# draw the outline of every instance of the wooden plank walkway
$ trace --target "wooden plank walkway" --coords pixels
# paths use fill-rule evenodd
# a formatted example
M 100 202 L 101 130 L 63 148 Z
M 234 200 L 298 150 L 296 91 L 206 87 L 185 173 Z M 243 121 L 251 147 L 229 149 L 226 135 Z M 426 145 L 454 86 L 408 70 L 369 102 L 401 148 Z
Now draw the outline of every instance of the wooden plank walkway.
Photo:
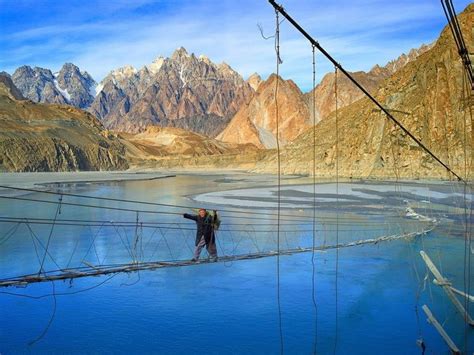
M 5 279 L 0 279 L 0 287 L 19 286 L 25 286 L 29 284 L 34 283 L 62 280 L 119 273 L 126 273 L 147 270 L 176 267 L 195 266 L 212 263 L 210 260 L 203 259 L 198 262 L 194 262 L 189 260 L 175 261 L 163 261 L 143 262 L 109 265 L 92 265 L 88 263 L 86 267 L 72 268 L 53 271 L 45 273 L 39 273 L 26 275 Z M 345 248 L 368 244 L 376 244 L 382 242 L 414 238 L 431 232 L 436 226 L 433 226 L 428 229 L 416 232 L 394 235 L 384 236 L 345 243 L 315 247 L 314 251 L 320 251 L 341 248 Z M 217 263 L 222 263 L 245 260 L 249 260 L 280 255 L 291 255 L 300 253 L 313 252 L 312 246 L 304 248 L 299 248 L 276 251 L 269 251 L 238 255 L 229 255 L 219 257 Z

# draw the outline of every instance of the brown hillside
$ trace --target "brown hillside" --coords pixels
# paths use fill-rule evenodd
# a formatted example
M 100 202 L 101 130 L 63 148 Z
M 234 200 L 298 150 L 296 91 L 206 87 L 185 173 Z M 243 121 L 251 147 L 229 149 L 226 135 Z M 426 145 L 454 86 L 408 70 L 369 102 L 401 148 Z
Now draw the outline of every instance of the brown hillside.
M 440 158 L 455 169 L 459 174 L 464 175 L 464 168 L 472 178 L 473 121 L 470 114 L 473 109 L 473 94 L 470 89 L 462 90 L 465 83 L 463 68 L 449 28 L 446 26 L 434 47 L 395 73 L 376 94 L 376 98 L 387 108 L 392 110 L 394 116 Z M 340 175 L 369 177 L 448 178 L 446 171 L 380 113 L 368 99 L 362 99 L 339 111 L 338 154 L 336 154 L 336 145 L 335 114 L 331 115 L 316 126 L 316 175 L 336 176 L 336 157 L 338 156 Z M 312 170 L 313 148 L 313 130 L 309 129 L 282 152 L 282 169 L 284 173 L 295 173 L 310 174 Z M 458 17 L 469 52 L 474 52 L 473 24 L 474 20 L 474 4 L 472 4 Z M 272 152 L 258 166 L 257 171 L 276 172 L 276 156 Z M 465 159 L 468 164 L 465 168 Z
M 68 106 L 41 104 L 36 104 L 27 100 L 16 100 L 11 87 L 7 86 L 2 79 L 0 86 L 0 171 L 65 171 L 88 170 L 118 170 L 127 168 L 128 164 L 123 156 L 125 153 L 123 145 L 115 139 L 107 136 L 98 120 L 91 115 L 79 109 Z
M 234 143 L 251 143 L 260 148 L 274 148 L 276 144 L 275 91 L 277 76 L 273 74 L 264 82 L 259 85 L 256 94 L 248 104 L 242 106 L 222 133 L 217 136 L 217 139 L 227 142 Z M 280 143 L 284 145 L 295 138 L 310 126 L 307 106 L 304 102 L 302 93 L 293 81 L 278 78 L 278 101 L 280 129 Z

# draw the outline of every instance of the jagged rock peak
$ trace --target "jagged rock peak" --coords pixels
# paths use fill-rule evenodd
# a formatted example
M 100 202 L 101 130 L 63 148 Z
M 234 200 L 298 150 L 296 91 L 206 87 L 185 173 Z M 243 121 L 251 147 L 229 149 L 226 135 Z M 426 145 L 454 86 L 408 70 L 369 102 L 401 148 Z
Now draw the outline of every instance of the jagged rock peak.
M 137 69 L 130 65 L 126 65 L 126 66 L 116 69 L 110 72 L 110 75 L 118 79 L 124 79 L 132 76 L 136 74 L 137 73 Z
M 145 66 L 145 67 L 150 73 L 155 74 L 159 71 L 164 63 L 165 59 L 164 57 L 160 56 L 159 56 L 150 64 Z
M 77 66 L 72 63 L 64 63 L 60 71 L 68 71 L 74 73 L 80 73 L 82 74 Z
M 384 68 L 388 70 L 390 75 L 393 74 L 407 64 L 412 61 L 416 59 L 417 57 L 431 49 L 434 46 L 435 42 L 427 45 L 423 44 L 418 48 L 414 48 L 410 50 L 408 54 L 404 54 L 400 55 L 397 59 L 392 60 L 387 63 Z
M 59 90 L 57 86 L 57 82 L 51 70 L 38 67 L 31 68 L 30 66 L 25 65 L 16 69 L 12 76 L 12 80 L 15 85 L 21 92 L 23 96 L 35 102 L 42 102 L 63 104 L 67 104 L 69 102 L 66 98 Z
M 39 102 L 65 104 L 69 104 L 81 108 L 87 108 L 92 102 L 95 95 L 95 89 L 96 83 L 90 75 L 86 72 L 81 72 L 78 67 L 71 63 L 65 63 L 62 67 L 60 71 L 54 74 L 48 69 L 37 67 L 32 68 L 28 66 L 19 67 L 13 74 L 12 79 L 15 85 L 21 92 L 23 96 L 35 102 Z
M 217 67 L 220 71 L 224 73 L 228 72 L 235 73 L 235 72 L 227 63 L 223 62 L 217 65 Z
M 76 74 L 81 76 L 88 80 L 94 80 L 90 74 L 86 71 L 81 71 L 79 68 L 79 67 L 72 63 L 65 63 L 62 67 L 60 71 L 56 74 L 59 74 L 54 76 L 56 76 L 60 75 L 61 72 L 67 72 Z
M 190 57 L 190 56 L 187 51 L 184 47 L 180 47 L 174 51 L 171 57 L 171 59 L 176 60 L 180 60 L 178 59 L 185 58 Z
M 95 81 L 86 71 L 82 71 L 75 65 L 71 63 L 65 63 L 57 75 L 56 74 L 54 83 L 59 92 L 65 97 L 68 103 L 76 107 L 83 108 L 90 106 L 96 94 L 95 90 L 97 85 Z
M 247 83 L 251 86 L 254 91 L 258 91 L 257 90 L 259 86 L 262 82 L 261 76 L 257 73 L 253 73 L 252 76 L 251 74 L 247 80 Z
M 98 117 L 102 118 L 105 126 L 110 129 L 131 132 L 143 131 L 148 125 L 157 125 L 182 127 L 214 137 L 220 132 L 243 103 L 247 101 L 254 92 L 244 79 L 227 64 L 216 65 L 208 58 L 204 56 L 196 57 L 194 53 L 190 54 L 181 46 L 168 58 L 159 57 L 150 64 L 145 66 L 137 72 L 134 68 L 126 67 L 110 73 L 99 85 L 100 91 L 89 110 Z
M 207 64 L 210 65 L 212 64 L 211 60 L 206 56 L 201 54 L 198 58 L 198 60 Z
M 19 76 L 34 77 L 38 78 L 40 77 L 44 77 L 50 79 L 52 79 L 54 76 L 51 70 L 45 68 L 37 67 L 32 68 L 32 67 L 27 65 L 23 65 L 15 70 L 14 75 L 13 73 L 12 78 L 19 77 Z
M 411 50 L 408 55 L 404 54 L 391 61 L 384 66 L 376 65 L 367 73 L 362 71 L 350 73 L 368 92 L 373 93 L 379 88 L 381 84 L 391 76 L 410 62 L 414 61 L 419 56 L 432 48 L 433 44 L 428 45 L 422 45 L 420 48 Z M 318 122 L 328 116 L 335 109 L 334 88 L 335 77 L 334 73 L 327 73 L 314 90 L 315 104 L 315 111 L 310 110 L 312 122 Z M 338 77 L 338 107 L 342 108 L 362 98 L 365 95 L 346 77 L 342 75 Z M 313 90 L 306 95 L 306 102 L 312 108 Z
M 272 86 L 276 84 L 275 81 L 278 80 L 280 86 L 281 85 L 288 86 L 295 90 L 296 90 L 301 93 L 300 89 L 294 81 L 290 79 L 284 80 L 281 76 L 277 76 L 274 72 L 268 78 L 259 85 L 259 91 L 265 90 L 267 87 Z

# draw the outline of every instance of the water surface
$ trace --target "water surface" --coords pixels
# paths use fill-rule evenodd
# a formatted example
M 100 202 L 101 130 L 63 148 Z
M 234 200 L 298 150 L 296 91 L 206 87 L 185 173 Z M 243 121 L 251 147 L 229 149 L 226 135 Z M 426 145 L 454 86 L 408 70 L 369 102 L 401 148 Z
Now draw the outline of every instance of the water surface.
M 447 347 L 432 326 L 427 323 L 420 305 L 427 304 L 460 348 L 473 350 L 473 335 L 440 288 L 433 285 L 419 254 L 424 249 L 446 276 L 460 289 L 467 288 L 472 280 L 463 265 L 465 257 L 465 226 L 464 203 L 472 201 L 472 196 L 453 184 L 361 182 L 317 185 L 315 190 L 305 179 L 287 179 L 279 192 L 272 176 L 224 175 L 181 175 L 159 180 L 64 184 L 50 186 L 52 191 L 153 202 L 182 207 L 140 205 L 63 196 L 60 215 L 57 204 L 0 199 L 0 217 L 25 218 L 21 224 L 0 222 L 0 278 L 38 272 L 41 264 L 45 270 L 117 263 L 159 260 L 188 260 L 191 256 L 194 243 L 194 224 L 182 218 L 182 213 L 193 213 L 192 207 L 202 206 L 221 211 L 223 223 L 218 233 L 219 255 L 235 255 L 311 246 L 323 246 L 422 230 L 428 223 L 406 216 L 405 209 L 410 205 L 418 214 L 437 219 L 439 226 L 432 232 L 419 238 L 286 256 L 184 267 L 29 285 L 25 288 L 2 289 L 0 295 L 0 350 L 2 354 L 21 353 L 279 353 L 281 340 L 286 353 L 334 352 L 341 353 L 420 353 L 415 341 L 423 339 L 429 353 L 447 353 Z M 99 221 L 93 226 L 35 224 L 34 218 L 55 219 L 59 220 Z M 58 202 L 58 196 L 30 192 L 20 197 Z M 131 209 L 124 211 L 64 205 L 70 203 Z M 276 212 L 279 193 L 281 201 L 280 233 L 278 238 Z M 51 325 L 43 337 L 31 346 L 27 344 L 38 338 L 51 320 Z M 145 228 L 145 222 L 160 223 L 159 227 Z M 279 325 L 278 294 L 281 314 L 281 338 Z M 44 247 L 49 240 L 48 255 L 44 256 Z M 116 222 L 131 222 L 126 228 Z

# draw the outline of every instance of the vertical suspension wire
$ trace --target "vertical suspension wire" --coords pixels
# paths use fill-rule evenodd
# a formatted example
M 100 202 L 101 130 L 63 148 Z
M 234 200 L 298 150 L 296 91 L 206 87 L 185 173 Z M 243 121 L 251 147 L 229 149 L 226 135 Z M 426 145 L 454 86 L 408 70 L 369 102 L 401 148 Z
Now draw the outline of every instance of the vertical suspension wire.
M 421 349 L 423 355 L 427 346 L 424 340 L 420 317 L 419 306 L 421 294 L 424 291 L 429 273 L 428 269 L 426 268 L 424 279 L 421 277 L 415 260 L 418 255 L 414 248 L 413 244 L 410 242 L 408 246 L 410 253 L 412 271 L 417 281 L 417 286 L 415 296 L 415 303 L 414 307 L 417 329 L 417 334 L 418 338 L 416 342 Z M 393 169 L 395 176 L 395 193 L 399 196 L 400 202 L 404 200 L 402 193 L 402 188 L 400 184 L 400 178 L 401 176 L 397 158 L 400 154 L 401 141 L 397 126 L 389 121 L 389 132 L 391 127 L 395 128 L 396 135 L 394 139 L 389 133 L 389 139 L 390 149 L 393 161 Z M 397 233 L 404 234 L 406 231 L 403 224 L 397 221 L 398 229 Z M 425 251 L 423 235 L 420 238 L 423 250 Z M 395 153 L 394 146 L 398 147 L 397 150 L 397 155 Z M 420 162 L 421 160 L 421 151 L 420 153 Z
M 41 262 L 39 272 L 38 270 L 38 275 L 45 271 L 43 270 L 45 260 L 48 253 L 48 251 L 51 239 L 54 229 L 56 220 L 59 214 L 61 214 L 61 206 L 63 198 L 63 197 L 62 193 L 59 198 L 58 206 L 57 207 L 52 225 L 50 231 L 47 241 L 44 254 Z
M 134 239 L 133 254 L 134 252 L 133 261 L 134 263 L 138 263 L 139 259 L 138 253 L 137 250 L 137 246 L 139 238 L 138 228 L 139 224 L 139 213 L 140 212 L 136 211 L 136 215 L 135 232 Z
M 278 98 L 279 72 L 279 65 L 281 64 L 280 53 L 280 31 L 279 12 L 275 9 L 276 19 L 275 46 L 276 56 L 276 72 L 275 95 L 274 99 L 275 103 L 276 133 L 277 159 L 277 182 L 278 186 L 277 197 L 277 254 L 276 259 L 277 263 L 276 267 L 277 277 L 277 296 L 278 316 L 279 326 L 280 348 L 280 353 L 284 354 L 284 343 L 282 325 L 281 295 L 280 292 L 280 225 L 281 203 L 281 163 L 279 137 L 279 121 Z
M 468 294 L 472 295 L 471 290 L 471 283 L 472 251 L 472 232 L 473 210 L 473 202 L 471 198 L 469 206 L 468 208 L 467 201 L 467 195 L 468 193 L 472 194 L 473 192 L 472 168 L 473 160 L 472 153 L 471 156 L 470 166 L 467 157 L 468 157 L 467 138 L 464 139 L 466 142 L 464 146 L 465 154 L 465 175 L 467 178 L 464 184 L 465 191 L 464 195 L 465 207 L 465 217 L 466 221 L 465 226 L 465 232 L 468 237 L 468 247 L 469 251 L 468 264 L 468 283 L 467 288 Z M 470 120 L 471 124 L 471 132 L 473 131 L 472 122 L 473 124 L 472 107 L 470 104 L 472 96 L 472 93 L 468 85 L 468 81 L 466 81 L 465 89 L 468 97 L 469 103 L 468 107 Z M 467 136 L 467 129 L 465 119 L 464 121 L 464 133 L 465 137 Z M 470 310 L 470 304 L 468 301 L 467 309 L 468 313 Z M 473 148 L 471 144 L 471 153 Z M 467 73 L 465 77 L 466 80 Z M 468 168 L 469 165 L 471 169 Z
M 316 296 L 315 265 L 315 251 L 316 229 L 316 126 L 315 103 L 315 93 L 316 71 L 315 51 L 315 47 L 316 46 L 312 45 L 312 71 L 313 69 L 312 82 L 313 91 L 312 100 L 313 131 L 313 201 L 313 219 L 312 242 L 312 254 L 311 258 L 312 268 L 312 300 L 314 311 L 315 318 L 314 323 L 314 340 L 313 353 L 316 354 L 317 352 L 318 321 L 318 312 Z
M 467 135 L 467 126 L 466 121 L 467 117 L 465 109 L 463 120 L 464 160 L 464 175 L 465 179 L 463 189 L 464 226 L 464 292 L 469 295 L 472 294 L 470 290 L 471 286 L 470 280 L 471 274 L 471 251 L 472 231 L 470 227 L 472 222 L 472 200 L 470 207 L 470 212 L 468 212 L 467 196 L 468 192 L 468 182 L 471 180 L 468 172 Z M 464 72 L 462 84 L 462 95 L 461 99 L 463 103 L 466 103 L 470 114 L 470 121 L 472 125 L 472 111 L 470 103 L 470 91 L 466 79 L 467 73 Z M 467 323 L 468 315 L 470 311 L 470 302 L 466 296 L 464 299 L 464 307 L 466 311 L 465 316 L 465 323 Z M 464 339 L 464 348 L 467 353 L 468 350 L 469 343 L 468 340 L 468 330 L 465 326 Z
M 335 79 L 334 83 L 335 103 L 335 114 L 336 136 L 336 142 L 335 146 L 336 150 L 335 158 L 336 172 L 336 245 L 339 245 L 339 133 L 338 110 L 338 69 L 336 65 L 335 70 Z M 339 248 L 336 248 L 336 254 L 335 277 L 335 332 L 334 349 L 334 353 L 338 352 L 337 351 L 338 333 L 338 289 L 339 255 Z

